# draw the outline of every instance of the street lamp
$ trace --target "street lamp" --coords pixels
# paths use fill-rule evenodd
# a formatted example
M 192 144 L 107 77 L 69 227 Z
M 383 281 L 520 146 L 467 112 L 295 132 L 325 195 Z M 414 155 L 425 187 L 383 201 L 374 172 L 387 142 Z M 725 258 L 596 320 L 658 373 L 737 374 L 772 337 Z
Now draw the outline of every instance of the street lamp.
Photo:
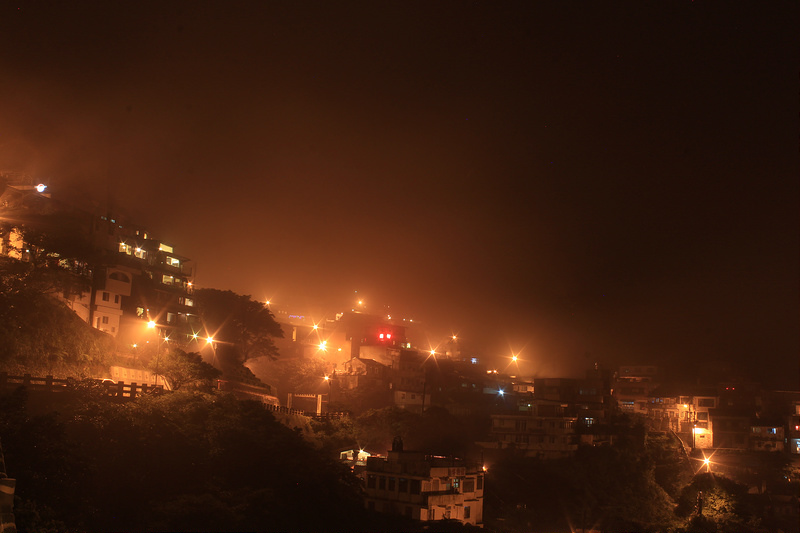
M 332 400 L 332 379 L 330 376 L 326 375 L 324 377 L 324 381 L 328 384 L 329 388 L 328 407 L 328 412 L 332 411 L 331 410 L 330 407 Z M 335 370 L 334 373 L 335 375 Z
M 147 324 L 147 328 L 155 330 L 156 340 L 156 361 L 155 382 L 156 386 L 158 385 L 159 377 L 160 349 L 160 336 L 156 322 L 154 320 L 150 320 Z M 166 336 L 164 340 L 169 340 Z

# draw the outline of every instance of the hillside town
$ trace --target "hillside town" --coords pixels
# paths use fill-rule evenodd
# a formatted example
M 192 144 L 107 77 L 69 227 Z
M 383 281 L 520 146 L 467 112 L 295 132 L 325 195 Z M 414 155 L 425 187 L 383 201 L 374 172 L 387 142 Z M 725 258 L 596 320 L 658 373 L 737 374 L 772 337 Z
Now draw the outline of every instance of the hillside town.
M 786 458 L 787 480 L 796 482 L 800 455 L 800 391 L 773 390 L 725 367 L 698 362 L 697 369 L 674 369 L 642 364 L 606 368 L 599 364 L 588 364 L 583 377 L 523 376 L 518 353 L 499 359 L 464 350 L 458 334 L 430 344 L 424 325 L 405 318 L 371 312 L 356 293 L 348 308 L 327 316 L 317 316 L 270 301 L 257 302 L 280 326 L 280 335 L 274 335 L 272 357 L 244 357 L 240 365 L 226 365 L 221 354 L 229 340 L 209 328 L 198 311 L 194 261 L 180 253 L 180 243 L 162 242 L 155 232 L 104 209 L 60 201 L 58 192 L 25 176 L 5 172 L 0 189 L 0 254 L 8 260 L 60 269 L 73 280 L 51 293 L 88 325 L 113 340 L 117 357 L 107 368 L 88 368 L 83 376 L 103 383 L 112 393 L 128 384 L 170 390 L 175 383 L 159 372 L 158 363 L 173 347 L 200 354 L 204 362 L 219 369 L 212 388 L 244 400 L 254 400 L 296 427 L 297 419 L 338 420 L 388 408 L 420 416 L 440 410 L 460 419 L 485 421 L 479 434 L 464 431 L 463 439 L 472 439 L 459 457 L 450 450 L 410 450 L 399 435 L 362 448 L 356 443 L 335 452 L 362 482 L 364 508 L 423 522 L 443 520 L 484 527 L 484 501 L 492 489 L 485 482 L 486 472 L 509 455 L 541 461 L 571 460 L 584 447 L 613 447 L 628 436 L 633 421 L 652 435 L 667 435 L 694 469 L 724 475 L 745 485 L 750 494 L 769 496 L 771 512 L 797 520 L 798 495 L 772 493 L 774 472 L 764 471 L 764 457 L 777 455 Z M 310 365 L 302 379 L 289 379 L 278 368 L 293 361 Z M 5 392 L 14 385 L 14 369 L 5 366 L 0 384 Z M 45 376 L 26 376 L 27 383 Z

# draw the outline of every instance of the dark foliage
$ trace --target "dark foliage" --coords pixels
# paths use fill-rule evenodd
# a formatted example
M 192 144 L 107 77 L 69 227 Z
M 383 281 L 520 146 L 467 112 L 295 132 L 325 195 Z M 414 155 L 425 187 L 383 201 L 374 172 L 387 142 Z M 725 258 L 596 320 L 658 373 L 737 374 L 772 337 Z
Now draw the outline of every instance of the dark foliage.
M 451 455 L 466 458 L 473 457 L 473 442 L 485 434 L 485 421 L 452 415 L 446 409 L 439 407 L 431 407 L 423 415 L 394 407 L 370 410 L 358 417 L 339 420 L 313 422 L 313 428 L 321 438 L 324 444 L 332 448 L 339 448 L 355 445 L 374 453 L 384 453 L 390 449 L 395 436 L 400 436 L 404 440 L 405 449 L 414 450 L 437 455 Z
M 11 372 L 25 371 L 36 374 L 88 375 L 92 366 L 105 364 L 114 348 L 114 343 L 111 337 L 85 324 L 74 312 L 45 292 L 50 285 L 37 282 L 35 278 L 43 274 L 33 264 L 0 257 L 0 367 Z M 50 273 L 68 275 L 65 271 L 54 270 Z
M 187 530 L 198 531 L 273 531 L 358 530 L 363 526 L 358 480 L 342 465 L 321 455 L 295 432 L 278 423 L 259 403 L 237 401 L 231 397 L 179 392 L 117 405 L 87 391 L 77 391 L 62 398 L 60 415 L 35 416 L 30 413 L 24 398 L 18 394 L 0 398 L 0 425 L 9 473 L 18 479 L 18 507 L 24 510 L 17 519 L 21 531 L 43 528 L 60 529 L 59 520 L 67 530 L 108 531 Z
M 494 523 L 489 515 L 503 518 L 502 526 L 513 531 L 549 531 L 583 527 L 612 531 L 662 531 L 678 525 L 673 513 L 672 499 L 656 481 L 655 473 L 656 459 L 658 443 L 643 444 L 639 429 L 632 427 L 615 446 L 581 447 L 573 458 L 558 460 L 543 460 L 517 456 L 511 449 L 503 460 L 490 466 L 487 476 L 487 521 Z
M 191 388 L 209 390 L 212 386 L 213 381 L 220 376 L 222 372 L 204 361 L 199 353 L 193 352 L 186 352 L 178 348 L 172 348 L 166 352 L 152 359 L 149 367 L 151 371 L 164 376 L 173 391 L 187 387 Z
M 733 531 L 748 532 L 761 531 L 761 521 L 753 500 L 748 497 L 746 486 L 719 474 L 711 473 L 702 473 L 695 476 L 691 483 L 684 487 L 679 497 L 676 512 L 679 516 L 691 518 L 690 522 L 692 530 L 701 531 Z M 697 516 L 697 507 L 698 495 L 702 491 L 703 505 L 702 516 Z
M 256 357 L 276 358 L 278 353 L 272 339 L 282 337 L 283 333 L 271 312 L 262 303 L 252 300 L 250 296 L 237 294 L 231 291 L 224 291 L 216 289 L 200 289 L 195 292 L 198 311 L 209 334 L 222 341 L 218 349 L 218 355 L 243 362 Z

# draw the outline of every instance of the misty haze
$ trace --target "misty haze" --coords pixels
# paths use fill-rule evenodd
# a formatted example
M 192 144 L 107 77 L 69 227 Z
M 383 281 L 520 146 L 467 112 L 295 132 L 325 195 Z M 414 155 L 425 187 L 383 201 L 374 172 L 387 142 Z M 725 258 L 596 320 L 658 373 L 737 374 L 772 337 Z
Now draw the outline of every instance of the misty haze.
M 0 531 L 495 531 L 499 532 L 800 531 L 799 289 L 796 4 L 494 2 L 85 2 L 0 4 Z

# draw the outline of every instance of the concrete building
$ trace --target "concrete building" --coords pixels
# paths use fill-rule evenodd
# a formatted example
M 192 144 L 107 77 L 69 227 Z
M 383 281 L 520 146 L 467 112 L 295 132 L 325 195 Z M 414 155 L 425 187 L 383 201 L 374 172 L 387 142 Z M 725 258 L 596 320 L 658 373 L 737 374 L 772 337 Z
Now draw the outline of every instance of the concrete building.
M 475 443 L 488 450 L 513 449 L 525 456 L 546 459 L 552 459 L 570 456 L 578 449 L 578 438 L 576 431 L 578 421 L 577 417 L 558 415 L 555 411 L 545 414 L 549 410 L 545 409 L 540 410 L 537 405 L 533 403 L 531 412 L 524 414 L 492 414 L 489 441 Z M 562 407 L 559 405 L 549 405 L 546 407 Z
M 483 525 L 484 474 L 481 466 L 467 463 L 454 458 L 427 456 L 421 452 L 404 451 L 401 440 L 396 438 L 388 457 L 367 457 L 366 468 L 362 474 L 366 493 L 365 504 L 367 508 L 379 512 L 403 515 L 409 518 L 425 521 L 450 519 L 477 526 Z
M 143 325 L 152 320 L 156 322 L 162 339 L 174 331 L 190 332 L 194 305 L 192 294 L 194 266 L 192 261 L 175 253 L 173 247 L 158 240 L 147 230 L 110 213 L 106 210 L 55 199 L 43 184 L 34 185 L 27 176 L 3 174 L 0 178 L 0 201 L 7 224 L 0 232 L 0 254 L 15 259 L 57 266 L 73 274 L 77 280 L 85 280 L 86 288 L 78 293 L 57 295 L 82 319 L 94 327 L 131 344 L 139 342 L 145 333 Z M 55 250 L 50 246 L 60 246 L 66 250 Z M 37 234 L 43 234 L 45 238 L 36 239 Z
M 196 314 L 193 287 L 195 264 L 187 257 L 177 254 L 172 245 L 162 242 L 146 229 L 108 215 L 100 214 L 92 218 L 91 236 L 94 246 L 105 253 L 95 269 L 93 293 L 92 325 L 118 337 L 122 342 L 128 344 L 141 343 L 147 335 L 143 325 L 151 321 L 156 323 L 161 338 L 182 334 L 186 338 L 193 333 L 205 334 Z
M 657 366 L 645 365 L 627 365 L 620 367 L 614 383 L 614 396 L 621 411 L 630 414 L 637 414 L 646 416 L 648 412 L 650 393 L 658 387 L 660 370 Z

